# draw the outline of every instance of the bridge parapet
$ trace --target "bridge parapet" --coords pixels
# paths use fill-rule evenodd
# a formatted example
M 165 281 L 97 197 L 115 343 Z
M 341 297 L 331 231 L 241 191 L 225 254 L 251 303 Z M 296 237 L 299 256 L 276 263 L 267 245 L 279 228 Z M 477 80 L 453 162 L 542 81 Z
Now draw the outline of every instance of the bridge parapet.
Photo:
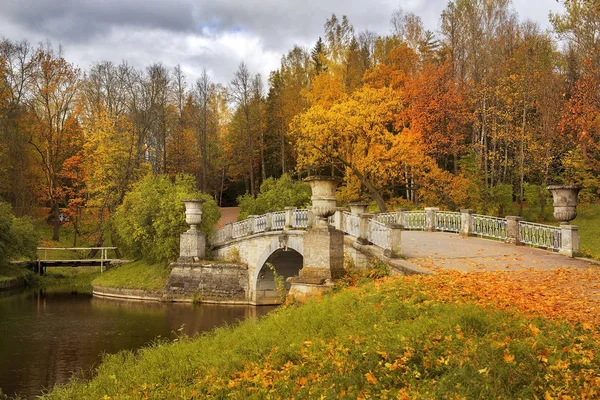
M 400 255 L 400 235 L 393 230 L 426 230 L 459 233 L 466 236 L 470 235 L 504 241 L 518 245 L 524 244 L 559 252 L 571 256 L 579 252 L 579 243 L 578 228 L 569 225 L 556 226 L 531 223 L 511 216 L 503 218 L 486 215 L 476 214 L 472 210 L 450 211 L 441 211 L 435 208 L 429 208 L 425 210 L 408 210 L 402 209 L 392 212 L 373 214 L 353 213 L 340 209 L 329 218 L 329 223 L 350 236 L 355 237 L 364 243 L 374 245 L 396 256 Z M 213 246 L 219 246 L 231 241 L 259 233 L 273 231 L 282 231 L 291 229 L 302 230 L 309 228 L 314 220 L 310 209 L 298 209 L 290 207 L 283 211 L 278 211 L 256 216 L 251 216 L 243 221 L 227 224 L 213 236 Z

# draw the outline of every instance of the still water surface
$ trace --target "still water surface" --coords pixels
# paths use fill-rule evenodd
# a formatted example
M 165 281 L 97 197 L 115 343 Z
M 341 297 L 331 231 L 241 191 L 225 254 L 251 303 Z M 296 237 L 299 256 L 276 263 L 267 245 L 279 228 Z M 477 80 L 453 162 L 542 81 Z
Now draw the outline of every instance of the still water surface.
M 31 290 L 8 296 L 0 292 L 0 334 L 0 387 L 4 393 L 12 396 L 17 393 L 27 399 L 34 398 L 44 389 L 58 383 L 66 383 L 73 373 L 89 373 L 100 361 L 103 353 L 113 353 L 126 349 L 136 349 L 153 341 L 158 337 L 174 339 L 176 331 L 183 326 L 183 333 L 188 335 L 212 329 L 217 326 L 263 315 L 274 308 L 268 307 L 169 304 L 134 302 L 94 298 L 88 294 Z

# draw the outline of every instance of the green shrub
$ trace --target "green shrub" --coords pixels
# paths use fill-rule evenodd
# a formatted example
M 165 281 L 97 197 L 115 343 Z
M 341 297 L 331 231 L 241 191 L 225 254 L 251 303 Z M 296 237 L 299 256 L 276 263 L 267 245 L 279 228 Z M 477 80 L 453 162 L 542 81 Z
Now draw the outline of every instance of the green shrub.
M 0 263 L 6 263 L 12 259 L 21 258 L 35 259 L 37 255 L 37 248 L 39 241 L 39 236 L 34 229 L 32 221 L 28 218 L 16 218 L 12 213 L 11 205 L 0 201 Z
M 264 181 L 261 185 L 259 195 L 255 198 L 248 194 L 238 197 L 238 203 L 240 207 L 240 219 L 244 219 L 251 215 L 260 215 L 270 211 L 282 210 L 288 206 L 292 206 L 300 208 L 307 207 L 310 203 L 311 192 L 310 187 L 307 183 L 293 180 L 289 175 L 285 174 L 280 179 L 270 178 Z
M 112 220 L 118 236 L 120 247 L 124 247 L 126 253 L 137 259 L 145 259 L 151 262 L 165 261 L 175 259 L 179 252 L 179 235 L 189 228 L 185 221 L 185 207 L 181 200 L 192 198 L 207 200 L 202 207 L 203 212 L 202 219 L 199 229 L 207 235 L 211 234 L 220 216 L 217 204 L 211 196 L 195 190 L 193 177 L 186 175 L 178 175 L 174 183 L 165 176 L 150 176 L 137 183 L 132 190 L 126 195 L 122 205 L 117 208 Z

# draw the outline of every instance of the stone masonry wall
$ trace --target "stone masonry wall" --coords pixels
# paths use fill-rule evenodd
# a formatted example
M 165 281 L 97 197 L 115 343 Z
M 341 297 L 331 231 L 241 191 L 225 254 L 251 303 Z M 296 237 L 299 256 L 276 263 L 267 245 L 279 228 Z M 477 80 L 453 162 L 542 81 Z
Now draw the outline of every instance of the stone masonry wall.
M 165 290 L 167 299 L 176 300 L 187 298 L 193 298 L 197 301 L 211 303 L 248 304 L 248 268 L 244 265 L 230 263 L 222 264 L 200 263 L 181 263 L 177 262 L 171 264 L 172 270 Z

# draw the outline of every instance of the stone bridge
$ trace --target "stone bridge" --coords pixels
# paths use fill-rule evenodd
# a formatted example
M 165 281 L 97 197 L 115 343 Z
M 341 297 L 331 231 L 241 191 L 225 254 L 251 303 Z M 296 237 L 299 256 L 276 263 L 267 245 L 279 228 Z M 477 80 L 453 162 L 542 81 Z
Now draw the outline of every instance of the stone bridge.
M 517 217 L 500 218 L 476 214 L 471 209 L 459 212 L 441 211 L 436 208 L 412 211 L 400 210 L 389 213 L 370 214 L 365 212 L 366 206 L 351 206 L 351 210 L 338 209 L 328 220 L 330 228 L 345 233 L 344 241 L 333 257 L 350 257 L 358 267 L 364 267 L 369 257 L 377 257 L 387 263 L 398 273 L 428 273 L 416 265 L 404 260 L 404 253 L 422 256 L 423 250 L 415 252 L 415 239 L 425 244 L 433 239 L 418 235 L 406 236 L 412 231 L 453 233 L 457 237 L 477 236 L 481 238 L 494 239 L 497 246 L 503 242 L 520 245 L 524 244 L 572 256 L 580 249 L 577 228 L 569 225 L 555 226 L 537 224 L 524 221 Z M 252 216 L 242 221 L 228 224 L 216 233 L 212 239 L 212 256 L 219 260 L 244 264 L 247 268 L 242 279 L 247 279 L 246 299 L 252 304 L 273 304 L 281 301 L 281 296 L 276 287 L 273 271 L 285 280 L 285 289 L 289 291 L 291 283 L 287 280 L 298 276 L 303 267 L 306 250 L 305 236 L 308 229 L 315 225 L 315 218 L 310 210 L 291 208 L 258 216 Z M 320 253 L 319 243 L 311 242 L 310 246 Z M 448 237 L 441 241 L 451 242 Z M 411 240 L 403 245 L 403 241 Z
M 186 201 L 186 219 L 191 226 L 189 231 L 181 235 L 180 259 L 173 266 L 166 293 L 176 300 L 177 296 L 193 294 L 196 299 L 207 302 L 256 304 L 277 304 L 287 294 L 298 299 L 318 295 L 329 289 L 335 280 L 344 275 L 344 257 L 351 257 L 357 267 L 364 267 L 368 257 L 378 257 L 399 273 L 431 273 L 425 260 L 420 266 L 406 261 L 405 257 L 427 259 L 427 255 L 438 256 L 440 251 L 455 255 L 455 259 L 464 264 L 466 259 L 462 254 L 470 254 L 464 243 L 456 242 L 456 238 L 473 236 L 516 245 L 527 245 L 548 250 L 572 257 L 579 252 L 579 237 L 577 227 L 565 224 L 558 226 L 544 225 L 523 221 L 518 217 L 500 218 L 476 214 L 473 210 L 441 211 L 437 208 L 410 211 L 403 209 L 388 213 L 366 214 L 366 204 L 350 203 L 350 211 L 335 207 L 335 178 L 317 177 L 309 181 L 313 192 L 311 210 L 288 207 L 283 211 L 272 212 L 226 225 L 211 238 L 210 250 L 213 261 L 205 261 L 206 239 L 195 227 L 201 220 L 201 202 L 196 200 Z M 407 231 L 442 232 L 451 236 L 443 237 L 438 233 L 436 238 L 411 236 L 405 245 Z M 489 241 L 471 259 L 492 249 Z M 501 243 L 504 247 L 493 250 L 508 253 L 506 248 L 518 248 Z M 419 241 L 426 248 L 414 248 Z M 444 245 L 452 242 L 451 248 Z

